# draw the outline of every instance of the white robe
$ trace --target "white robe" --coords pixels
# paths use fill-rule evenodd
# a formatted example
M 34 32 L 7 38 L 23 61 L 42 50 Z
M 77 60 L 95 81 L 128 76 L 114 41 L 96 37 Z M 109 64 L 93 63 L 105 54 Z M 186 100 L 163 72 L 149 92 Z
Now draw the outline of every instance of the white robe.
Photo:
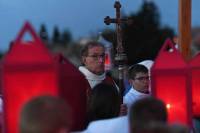
M 83 73 L 88 81 L 89 83 L 91 88 L 92 88 L 96 85 L 100 83 L 106 78 L 106 74 L 104 73 L 101 75 L 97 75 L 89 71 L 86 67 L 82 66 L 80 66 L 79 69 L 79 71 Z
M 113 119 L 100 120 L 91 122 L 88 126 L 87 129 L 79 133 L 129 133 L 129 127 L 128 116 L 121 116 L 123 117 L 111 118 Z
M 145 97 L 150 96 L 149 94 L 142 93 L 136 90 L 132 87 L 131 88 L 127 94 L 123 97 L 123 103 L 127 105 L 128 109 L 129 110 L 132 104 L 138 100 Z

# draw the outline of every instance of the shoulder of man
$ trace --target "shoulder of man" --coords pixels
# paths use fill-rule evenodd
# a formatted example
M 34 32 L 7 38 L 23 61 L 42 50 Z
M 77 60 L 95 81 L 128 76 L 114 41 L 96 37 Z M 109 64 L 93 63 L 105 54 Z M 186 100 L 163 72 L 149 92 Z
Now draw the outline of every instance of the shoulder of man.
M 129 126 L 128 123 L 128 117 L 126 116 L 121 116 L 123 117 L 119 117 L 110 119 L 95 121 L 89 124 L 88 128 L 86 129 L 91 133 L 91 132 L 100 133 L 123 133 L 121 132 L 126 133 L 128 133 Z
M 104 80 L 104 82 L 105 82 L 109 84 L 113 84 L 115 82 L 111 76 L 107 75 L 106 76 Z

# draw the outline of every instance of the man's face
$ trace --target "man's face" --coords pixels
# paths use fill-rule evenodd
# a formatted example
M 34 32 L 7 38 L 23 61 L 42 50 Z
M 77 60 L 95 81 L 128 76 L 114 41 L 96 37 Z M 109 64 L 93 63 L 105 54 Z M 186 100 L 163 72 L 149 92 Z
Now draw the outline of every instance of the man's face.
M 134 79 L 130 79 L 129 81 L 130 83 L 134 88 L 135 89 L 140 92 L 144 93 L 148 92 L 149 84 L 149 77 L 148 73 L 144 73 L 140 72 L 138 73 L 137 73 Z
M 85 66 L 87 69 L 95 74 L 99 75 L 103 73 L 104 71 L 105 55 L 105 51 L 103 47 L 99 46 L 97 46 L 90 48 L 88 51 L 88 55 L 84 57 L 83 58 L 83 62 L 85 65 Z

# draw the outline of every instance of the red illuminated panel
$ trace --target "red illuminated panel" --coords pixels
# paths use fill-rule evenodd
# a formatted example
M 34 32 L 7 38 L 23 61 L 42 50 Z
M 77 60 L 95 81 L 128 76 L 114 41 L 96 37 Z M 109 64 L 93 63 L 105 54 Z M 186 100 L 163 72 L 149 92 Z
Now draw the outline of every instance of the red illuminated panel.
M 105 59 L 105 65 L 110 65 L 110 60 L 108 54 L 106 52 Z
M 199 77 L 200 73 L 200 70 L 198 69 L 195 70 L 195 68 L 192 72 L 192 97 L 193 107 L 193 111 L 194 115 L 200 116 L 200 75 Z
M 4 98 L 5 104 L 4 104 L 6 132 L 9 133 L 17 133 L 18 131 L 19 120 L 19 116 L 21 108 L 27 101 L 36 96 L 45 95 L 57 95 L 56 78 L 55 72 L 51 70 L 52 71 L 45 70 L 47 71 L 39 71 L 11 73 L 5 73 L 4 78 L 4 88 Z
M 160 75 L 155 77 L 156 86 L 155 93 L 156 97 L 164 101 L 166 105 L 168 112 L 168 117 L 169 123 L 171 123 L 178 122 L 183 124 L 188 125 L 189 121 L 188 110 L 187 111 L 188 106 L 187 101 L 187 94 L 186 87 L 187 89 L 186 82 L 186 77 L 182 75 L 166 75 L 164 76 Z

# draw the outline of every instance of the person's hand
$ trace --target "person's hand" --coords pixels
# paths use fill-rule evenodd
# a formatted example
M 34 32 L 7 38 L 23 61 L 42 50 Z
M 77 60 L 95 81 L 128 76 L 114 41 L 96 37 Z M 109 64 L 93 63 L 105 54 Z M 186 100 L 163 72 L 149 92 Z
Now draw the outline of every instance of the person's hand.
M 120 114 L 118 115 L 122 116 L 127 115 L 127 109 L 128 111 L 127 106 L 126 104 L 121 104 L 120 107 Z

